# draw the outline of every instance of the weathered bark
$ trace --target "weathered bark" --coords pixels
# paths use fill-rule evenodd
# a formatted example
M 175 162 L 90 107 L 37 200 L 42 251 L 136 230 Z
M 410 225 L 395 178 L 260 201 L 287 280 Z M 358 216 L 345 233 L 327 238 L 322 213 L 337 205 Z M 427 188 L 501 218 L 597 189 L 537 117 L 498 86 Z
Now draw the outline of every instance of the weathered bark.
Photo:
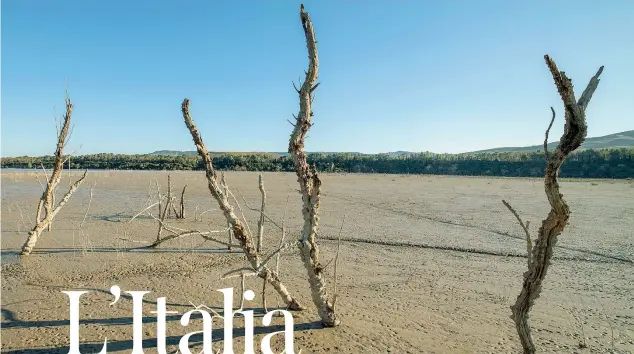
M 305 137 L 311 126 L 311 118 L 313 114 L 311 106 L 313 98 L 312 94 L 319 84 L 315 84 L 318 77 L 318 56 L 314 28 L 308 13 L 304 11 L 304 5 L 300 7 L 300 17 L 305 35 L 309 59 L 309 65 L 304 82 L 298 91 L 300 106 L 293 131 L 290 138 L 288 151 L 291 156 L 298 179 L 302 196 L 303 206 L 302 210 L 304 223 L 299 244 L 302 261 L 307 271 L 312 294 L 312 298 L 324 326 L 329 327 L 337 326 L 340 322 L 334 311 L 334 307 L 329 297 L 323 272 L 323 267 L 319 261 L 319 250 L 316 241 L 316 234 L 318 223 L 318 213 L 320 201 L 320 181 L 316 168 L 308 165 L 304 148 Z
M 554 247 L 570 216 L 569 208 L 559 191 L 559 186 L 557 180 L 560 168 L 568 155 L 579 147 L 585 139 L 587 132 L 585 113 L 588 104 L 599 83 L 599 78 L 603 69 L 603 65 L 591 80 L 580 99 L 576 101 L 571 81 L 563 72 L 559 71 L 554 61 L 546 54 L 545 60 L 554 80 L 565 107 L 565 125 L 564 132 L 556 149 L 549 157 L 546 150 L 547 162 L 545 177 L 545 192 L 552 209 L 543 221 L 531 252 L 528 271 L 524 273 L 524 279 L 522 289 L 514 305 L 511 306 L 512 314 L 524 353 L 535 353 L 535 347 L 532 341 L 530 328 L 528 324 L 529 312 L 534 302 L 540 296 L 542 283 L 549 268 Z M 547 129 L 546 140 L 548 135 Z
M 261 201 L 260 218 L 258 222 L 257 245 L 257 252 L 260 253 L 262 252 L 262 244 L 264 229 L 265 218 L 266 198 L 266 192 L 263 185 L 263 178 L 261 173 L 259 176 L 259 189 L 261 193 Z
M 191 134 L 199 155 L 200 155 L 204 163 L 208 184 L 208 188 L 211 194 L 216 200 L 226 219 L 229 223 L 233 231 L 233 235 L 239 242 L 246 255 L 248 260 L 253 268 L 258 270 L 258 276 L 267 281 L 273 286 L 280 295 L 290 310 L 299 310 L 303 309 L 300 303 L 292 297 L 279 278 L 278 274 L 265 265 L 262 265 L 260 258 L 253 244 L 252 238 L 245 230 L 240 219 L 236 216 L 225 192 L 218 183 L 217 176 L 212 164 L 212 159 L 191 117 L 189 109 L 189 99 L 185 99 L 182 104 L 182 112 L 185 123 Z
M 63 170 L 63 150 L 67 142 L 70 127 L 73 105 L 70 98 L 66 97 L 66 111 L 61 129 L 59 129 L 58 136 L 57 145 L 55 153 L 55 164 L 53 170 L 38 204 L 36 212 L 36 225 L 29 233 L 26 241 L 22 248 L 21 255 L 29 255 L 32 251 L 40 235 L 45 228 L 51 229 L 52 222 L 55 216 L 67 202 L 75 191 L 83 181 L 85 179 L 87 171 L 84 172 L 83 176 L 72 185 L 69 190 L 56 207 L 55 204 L 55 190 L 61 179 Z M 42 208 L 45 212 L 45 216 L 42 219 Z

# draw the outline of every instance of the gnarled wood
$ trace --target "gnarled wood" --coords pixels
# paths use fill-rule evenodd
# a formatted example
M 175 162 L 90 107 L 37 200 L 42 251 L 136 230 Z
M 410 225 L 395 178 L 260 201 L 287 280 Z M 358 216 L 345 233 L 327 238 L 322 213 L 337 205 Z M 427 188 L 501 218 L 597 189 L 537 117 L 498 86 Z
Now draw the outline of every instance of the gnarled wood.
M 56 207 L 55 204 L 55 190 L 61 179 L 62 175 L 64 161 L 63 156 L 63 150 L 67 143 L 70 127 L 73 105 L 68 95 L 66 98 L 66 110 L 61 128 L 58 132 L 57 146 L 55 153 L 55 164 L 53 170 L 38 204 L 36 212 L 36 224 L 29 233 L 26 241 L 21 250 L 21 255 L 29 255 L 32 251 L 37 241 L 43 230 L 47 228 L 50 230 L 54 217 L 68 201 L 72 195 L 86 177 L 86 170 L 81 178 L 71 185 L 69 190 Z M 42 209 L 44 209 L 45 215 L 42 219 Z
M 309 59 L 309 63 L 304 82 L 298 92 L 300 109 L 290 138 L 288 151 L 291 156 L 300 187 L 300 192 L 302 196 L 303 206 L 302 210 L 304 222 L 299 244 L 302 261 L 307 271 L 312 295 L 312 299 L 317 309 L 323 325 L 327 327 L 337 326 L 340 322 L 335 313 L 333 304 L 328 294 L 322 266 L 319 260 L 319 250 L 316 241 L 316 235 L 318 223 L 318 213 L 320 202 L 320 188 L 321 182 L 315 167 L 310 167 L 307 162 L 304 147 L 305 137 L 311 126 L 313 91 L 317 88 L 318 68 L 318 56 L 314 28 L 308 13 L 304 11 L 304 5 L 300 7 L 300 17 L 305 35 Z
M 580 99 L 576 101 L 571 81 L 563 72 L 559 71 L 554 61 L 546 54 L 545 60 L 564 104 L 565 110 L 565 125 L 564 132 L 555 151 L 549 157 L 546 150 L 547 162 L 545 177 L 545 192 L 552 209 L 545 220 L 543 220 L 530 255 L 528 271 L 524 273 L 524 279 L 522 289 L 514 305 L 511 306 L 512 318 L 515 322 L 517 331 L 520 338 L 524 353 L 535 353 L 535 347 L 532 341 L 530 328 L 528 324 L 529 312 L 534 302 L 540 296 L 542 284 L 549 267 L 554 247 L 570 216 L 569 208 L 559 191 L 559 185 L 557 180 L 560 168 L 568 155 L 582 145 L 587 133 L 585 111 L 590 100 L 599 83 L 599 77 L 603 70 L 603 65 L 591 80 Z M 546 140 L 548 135 L 549 126 L 546 135 Z
M 189 99 L 185 99 L 182 104 L 182 112 L 185 123 L 190 132 L 199 154 L 203 160 L 210 193 L 216 200 L 226 219 L 230 225 L 233 232 L 233 236 L 238 240 L 248 259 L 253 269 L 257 270 L 257 275 L 271 284 L 280 295 L 290 310 L 299 310 L 303 309 L 300 303 L 294 298 L 290 294 L 287 289 L 281 281 L 277 273 L 262 263 L 259 255 L 254 247 L 252 238 L 246 231 L 240 220 L 234 212 L 232 207 L 229 202 L 227 193 L 218 182 L 216 172 L 213 167 L 212 163 L 212 159 L 191 117 L 189 109 Z

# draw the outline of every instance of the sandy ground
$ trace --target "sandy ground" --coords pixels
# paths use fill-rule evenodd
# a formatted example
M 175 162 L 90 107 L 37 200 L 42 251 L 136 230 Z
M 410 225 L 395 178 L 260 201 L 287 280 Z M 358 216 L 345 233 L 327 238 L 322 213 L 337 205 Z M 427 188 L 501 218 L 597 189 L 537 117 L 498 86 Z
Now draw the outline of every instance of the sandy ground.
M 323 264 L 335 256 L 339 229 L 345 213 L 338 269 L 338 312 L 344 317 L 340 328 L 321 329 L 312 303 L 304 270 L 295 251 L 282 256 L 282 280 L 309 310 L 295 313 L 295 352 L 308 353 L 513 353 L 521 350 L 508 309 L 519 292 L 526 265 L 524 233 L 500 200 L 507 199 L 530 224 L 534 233 L 549 209 L 540 180 L 388 175 L 324 175 L 320 230 Z M 33 172 L 2 172 L 2 353 L 69 353 L 69 304 L 63 290 L 93 289 L 81 298 L 80 333 L 82 353 L 97 353 L 107 337 L 109 354 L 132 352 L 132 301 L 128 295 L 111 307 L 110 286 L 117 284 L 124 290 L 146 290 L 143 332 L 145 353 L 156 353 L 156 297 L 167 297 L 168 310 L 180 312 L 167 318 L 167 341 L 173 353 L 182 335 L 203 329 L 198 318 L 187 327 L 180 326 L 180 316 L 200 303 L 220 310 L 222 303 L 221 288 L 234 287 L 237 296 L 240 279 L 220 280 L 223 273 L 247 265 L 240 252 L 229 253 L 221 246 L 192 237 L 170 241 L 151 251 L 130 249 L 142 245 L 125 239 L 149 243 L 156 237 L 157 223 L 146 215 L 127 223 L 147 202 L 150 184 L 157 178 L 165 190 L 168 172 L 100 172 L 92 172 L 56 219 L 52 232 L 44 232 L 32 256 L 20 259 L 16 255 L 33 223 L 41 188 Z M 562 190 L 572 209 L 570 225 L 560 237 L 553 263 L 531 316 L 534 339 L 541 352 L 579 353 L 634 352 L 634 181 L 563 181 Z M 172 172 L 173 187 L 177 192 L 187 183 L 187 220 L 170 219 L 168 224 L 185 229 L 220 230 L 226 225 L 209 193 L 202 172 Z M 300 200 L 294 174 L 264 173 L 269 215 L 281 222 L 288 200 L 288 237 L 297 237 L 301 224 Z M 246 285 L 257 293 L 255 300 L 245 302 L 245 308 L 255 310 L 255 348 L 266 333 L 282 329 L 282 321 L 276 317 L 273 328 L 262 326 L 261 281 L 248 277 Z M 253 207 L 259 204 L 256 173 L 238 172 L 226 174 L 231 189 L 240 191 Z M 264 248 L 271 252 L 279 242 L 280 232 L 268 222 Z M 234 345 L 240 353 L 244 339 L 241 320 L 236 320 Z M 222 324 L 214 322 L 214 350 L 222 349 Z M 267 288 L 269 310 L 277 307 L 275 292 Z M 283 335 L 276 335 L 273 341 L 276 352 L 282 351 Z M 255 232 L 257 212 L 244 210 Z M 59 200 L 69 184 L 66 172 L 57 195 Z M 200 352 L 202 336 L 193 336 L 190 343 Z M 214 208 L 202 216 L 203 221 L 193 221 L 196 206 L 199 212 Z M 326 269 L 332 289 L 333 263 Z M 586 349 L 578 349 L 585 335 Z M 92 184 L 95 192 L 88 209 Z

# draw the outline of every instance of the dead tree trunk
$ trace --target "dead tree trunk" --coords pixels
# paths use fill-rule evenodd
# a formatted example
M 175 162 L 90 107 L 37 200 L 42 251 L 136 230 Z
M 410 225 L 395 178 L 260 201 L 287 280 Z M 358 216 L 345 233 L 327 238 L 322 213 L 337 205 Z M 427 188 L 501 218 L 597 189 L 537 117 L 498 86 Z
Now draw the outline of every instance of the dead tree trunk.
M 313 301 L 317 309 L 323 325 L 327 327 L 333 327 L 338 325 L 340 321 L 335 314 L 334 305 L 327 292 L 325 278 L 323 272 L 323 267 L 319 261 L 319 250 L 316 241 L 316 235 L 318 223 L 318 213 L 320 202 L 320 187 L 321 183 L 315 165 L 311 168 L 307 162 L 304 147 L 305 137 L 311 126 L 313 92 L 318 86 L 317 80 L 318 76 L 318 56 L 314 28 L 308 13 L 304 11 L 304 5 L 300 7 L 300 17 L 305 35 L 309 59 L 309 65 L 305 80 L 298 91 L 300 109 L 290 138 L 288 151 L 291 156 L 298 179 L 303 202 L 302 210 L 304 223 L 299 244 L 302 262 L 307 270 Z
M 263 185 L 263 178 L 261 173 L 259 176 L 259 189 L 261 193 L 261 201 L 260 218 L 258 222 L 257 245 L 257 252 L 260 253 L 262 252 L 262 242 L 264 230 L 265 217 L 266 199 L 266 192 Z
M 167 216 L 170 216 L 172 211 L 169 207 L 172 203 L 172 192 L 171 179 L 171 175 L 168 174 L 167 194 L 167 200 L 168 206 L 166 210 Z
M 216 174 L 212 164 L 212 159 L 191 117 L 189 109 L 189 99 L 185 99 L 182 104 L 182 112 L 185 123 L 191 134 L 199 154 L 204 162 L 208 186 L 211 194 L 216 200 L 225 217 L 230 224 L 233 231 L 233 236 L 238 240 L 246 255 L 248 260 L 258 276 L 267 281 L 273 286 L 280 295 L 290 310 L 299 310 L 303 309 L 300 303 L 294 298 L 290 294 L 280 279 L 277 273 L 269 268 L 260 258 L 254 246 L 251 235 L 247 233 L 242 223 L 233 211 L 233 207 L 230 205 L 227 194 L 218 182 Z
M 184 197 L 187 186 L 188 185 L 185 185 L 181 193 L 180 201 L 178 211 L 176 208 L 176 204 L 172 202 L 172 210 L 177 220 L 178 219 L 183 219 L 185 218 Z M 175 201 L 175 196 L 174 199 Z
M 186 184 L 183 188 L 181 195 L 180 204 L 180 212 L 178 216 L 179 219 L 185 219 L 185 213 L 184 198 L 187 186 Z
M 66 111 L 62 125 L 58 132 L 58 136 L 57 147 L 55 153 L 55 164 L 42 196 L 40 199 L 36 212 L 36 225 L 29 233 L 26 241 L 22 248 L 21 255 L 29 255 L 32 251 L 39 237 L 44 229 L 48 227 L 49 229 L 55 216 L 68 201 L 71 196 L 83 181 L 85 179 L 87 171 L 85 171 L 81 178 L 71 185 L 69 190 L 56 207 L 54 198 L 55 190 L 61 179 L 63 168 L 63 150 L 68 141 L 73 105 L 69 97 L 66 97 Z M 46 215 L 42 218 L 42 209 L 43 207 Z
M 554 61 L 546 54 L 545 60 L 563 102 L 565 110 L 565 127 L 564 132 L 557 147 L 550 156 L 547 149 L 547 142 L 550 125 L 547 130 L 544 144 L 547 163 L 545 175 L 545 192 L 551 206 L 551 210 L 539 229 L 537 237 L 529 255 L 528 270 L 524 274 L 524 279 L 522 289 L 514 305 L 511 306 L 512 314 L 524 353 L 530 354 L 535 353 L 535 347 L 532 340 L 530 328 L 528 324 L 529 312 L 534 302 L 540 295 L 542 282 L 546 275 L 557 239 L 563 230 L 568 221 L 570 214 L 569 208 L 559 191 L 559 185 L 557 180 L 560 168 L 567 156 L 575 150 L 584 142 L 587 132 L 585 111 L 591 98 L 599 83 L 599 77 L 603 70 L 603 65 L 591 80 L 580 98 L 576 100 L 571 81 L 564 72 L 559 71 Z M 528 228 L 515 213 L 526 233 Z M 551 107 L 553 114 L 550 126 L 555 117 L 554 111 Z M 514 211 L 508 203 L 504 202 L 510 210 Z M 530 249 L 530 237 L 527 242 Z

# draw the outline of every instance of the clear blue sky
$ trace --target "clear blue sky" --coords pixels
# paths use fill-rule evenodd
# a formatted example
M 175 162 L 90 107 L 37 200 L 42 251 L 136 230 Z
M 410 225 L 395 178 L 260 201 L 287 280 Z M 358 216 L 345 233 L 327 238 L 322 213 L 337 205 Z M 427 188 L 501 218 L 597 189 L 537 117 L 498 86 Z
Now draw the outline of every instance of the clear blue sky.
M 315 0 L 304 2 L 316 28 L 320 58 L 320 86 L 316 92 L 314 126 L 308 136 L 307 151 L 355 151 L 371 153 L 400 150 L 444 152 L 461 152 L 494 147 L 540 144 L 550 116 L 549 105 L 559 112 L 550 139 L 557 141 L 563 129 L 562 105 L 542 56 L 549 53 L 575 82 L 578 95 L 601 64 L 606 66 L 601 83 L 588 109 L 589 136 L 598 136 L 634 129 L 633 103 L 634 99 L 634 0 L 593 1 L 586 0 L 530 1 L 389 1 Z M 2 5 L 2 156 L 53 154 L 55 146 L 55 116 L 63 111 L 66 80 L 75 106 L 73 135 L 67 151 L 82 154 L 103 152 L 126 153 L 148 153 L 158 149 L 191 150 L 195 149 L 182 120 L 179 107 L 184 97 L 190 97 L 193 117 L 211 151 L 286 151 L 291 127 L 287 121 L 298 109 L 298 101 L 291 82 L 302 76 L 308 62 L 297 1 L 119 1 L 3 0 Z

